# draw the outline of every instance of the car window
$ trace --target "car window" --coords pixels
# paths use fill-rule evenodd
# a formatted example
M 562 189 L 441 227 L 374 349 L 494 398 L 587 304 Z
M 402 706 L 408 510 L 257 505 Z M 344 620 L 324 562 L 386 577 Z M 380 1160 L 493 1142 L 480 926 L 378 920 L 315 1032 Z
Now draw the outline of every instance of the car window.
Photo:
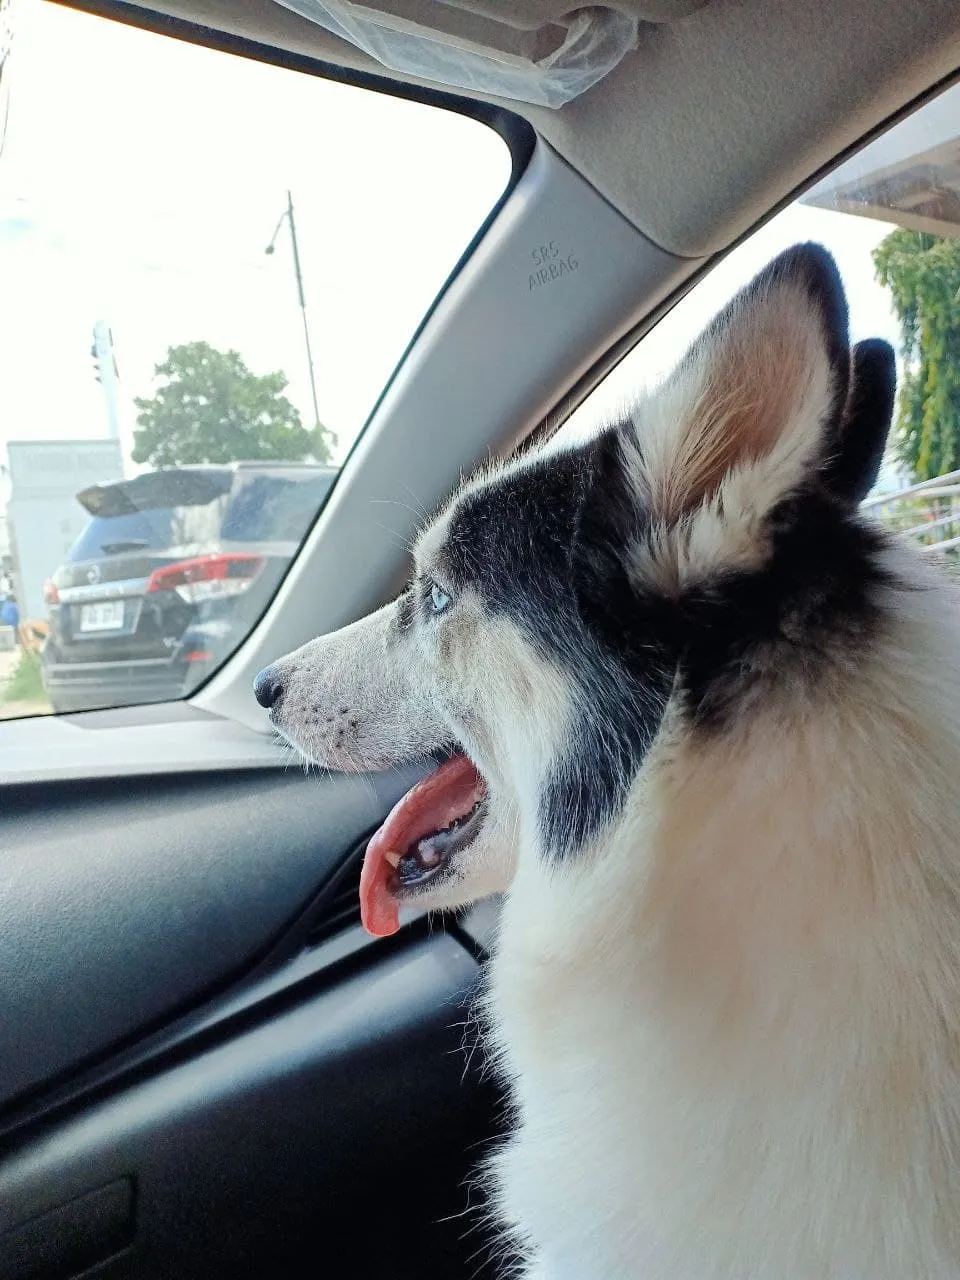
M 80 563 L 116 553 L 120 550 L 137 548 L 157 550 L 169 547 L 172 542 L 172 528 L 175 517 L 175 511 L 169 507 L 105 517 L 95 517 L 90 520 L 68 554 L 68 563 Z
M 148 471 L 130 480 L 109 485 L 96 485 L 78 492 L 75 499 L 91 518 L 66 557 L 69 564 L 118 556 L 131 551 L 165 551 L 176 552 L 215 544 L 221 533 L 226 503 L 234 478 L 230 470 L 210 468 L 182 470 L 172 468 L 161 471 Z M 61 574 L 56 573 L 53 580 L 55 586 Z
M 221 534 L 224 540 L 241 542 L 264 541 L 291 541 L 299 543 L 335 480 L 335 472 L 326 471 L 321 474 L 292 477 L 266 474 L 244 477 L 231 498 L 225 511 Z
M 4 9 L 10 28 L 0 113 L 0 718 L 165 700 L 189 694 L 230 655 L 264 611 L 335 482 L 338 470 L 419 323 L 510 179 L 511 158 L 505 142 L 487 126 L 456 113 L 189 44 L 40 0 L 22 0 Z
M 580 405 L 555 436 L 556 444 L 585 438 L 628 411 L 633 398 L 661 381 L 704 327 L 749 279 L 780 251 L 800 241 L 818 241 L 834 254 L 847 291 L 852 342 L 877 337 L 890 341 L 897 353 L 899 391 L 895 423 L 879 478 L 866 504 L 890 527 L 906 533 L 952 566 L 960 561 L 960 235 L 960 88 L 958 84 L 938 96 L 837 168 L 732 251 L 679 301 Z

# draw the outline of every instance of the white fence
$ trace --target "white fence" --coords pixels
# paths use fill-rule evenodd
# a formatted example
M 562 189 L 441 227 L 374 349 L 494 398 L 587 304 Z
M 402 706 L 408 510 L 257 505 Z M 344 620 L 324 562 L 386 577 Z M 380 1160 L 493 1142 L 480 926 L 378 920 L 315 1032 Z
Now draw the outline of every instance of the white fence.
M 891 493 L 870 496 L 862 503 L 863 508 L 873 510 L 888 528 L 914 540 L 927 552 L 938 555 L 960 548 L 960 469 Z

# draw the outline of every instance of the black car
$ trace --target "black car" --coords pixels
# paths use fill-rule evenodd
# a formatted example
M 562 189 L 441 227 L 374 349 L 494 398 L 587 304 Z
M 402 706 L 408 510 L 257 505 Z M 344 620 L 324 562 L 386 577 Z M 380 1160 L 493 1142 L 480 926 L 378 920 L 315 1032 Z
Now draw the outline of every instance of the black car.
M 130 480 L 93 486 L 76 495 L 92 519 L 45 587 L 51 627 L 41 663 L 44 684 L 54 710 L 64 712 L 175 698 L 188 692 L 240 642 L 268 603 L 334 482 L 337 469 L 313 464 L 249 462 L 218 466 L 179 467 L 144 473 Z

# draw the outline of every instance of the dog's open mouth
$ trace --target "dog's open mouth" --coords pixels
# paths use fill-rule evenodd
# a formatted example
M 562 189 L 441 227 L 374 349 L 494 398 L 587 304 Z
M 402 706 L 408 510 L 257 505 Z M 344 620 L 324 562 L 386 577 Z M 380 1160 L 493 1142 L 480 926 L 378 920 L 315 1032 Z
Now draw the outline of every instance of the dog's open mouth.
M 403 795 L 368 844 L 361 876 L 360 899 L 363 924 L 370 933 L 380 937 L 395 933 L 399 927 L 399 902 L 405 891 L 423 887 L 440 875 L 458 853 L 473 842 L 483 822 L 487 787 L 481 775 L 465 754 L 457 753 Z

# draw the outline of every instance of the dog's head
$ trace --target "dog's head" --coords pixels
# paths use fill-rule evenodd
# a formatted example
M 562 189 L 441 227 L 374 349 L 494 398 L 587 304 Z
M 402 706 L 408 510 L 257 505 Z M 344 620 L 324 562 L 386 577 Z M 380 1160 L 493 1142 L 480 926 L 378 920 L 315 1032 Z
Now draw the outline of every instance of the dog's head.
M 893 353 L 885 343 L 866 343 L 849 352 L 845 300 L 834 262 L 824 250 L 806 244 L 779 256 L 716 318 L 660 389 L 640 402 L 628 419 L 581 446 L 527 455 L 468 483 L 418 539 L 412 583 L 397 601 L 354 625 L 303 646 L 259 675 L 256 691 L 276 727 L 308 757 L 333 769 L 376 770 L 418 757 L 445 756 L 445 762 L 401 800 L 368 847 L 361 899 L 368 928 L 384 934 L 397 928 L 397 905 L 455 906 L 508 887 L 520 856 L 566 861 L 584 851 L 615 821 L 667 718 L 693 732 L 711 732 L 783 683 L 815 682 L 829 656 L 861 635 L 872 605 L 870 572 L 876 537 L 857 517 L 856 508 L 876 477 L 890 421 L 894 388 Z

